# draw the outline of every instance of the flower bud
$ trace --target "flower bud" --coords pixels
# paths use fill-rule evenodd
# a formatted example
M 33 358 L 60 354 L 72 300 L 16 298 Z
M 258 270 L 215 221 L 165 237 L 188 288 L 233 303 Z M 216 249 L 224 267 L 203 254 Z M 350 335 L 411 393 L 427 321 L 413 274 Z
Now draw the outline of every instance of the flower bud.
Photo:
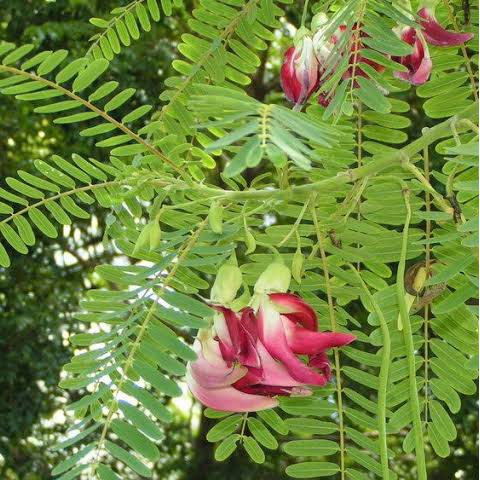
M 325 26 L 328 22 L 328 17 L 324 12 L 320 12 L 313 16 L 311 23 L 311 28 L 313 32 L 315 32 Z
M 302 253 L 300 248 L 297 248 L 297 249 L 293 257 L 292 264 L 292 275 L 296 282 L 300 284 L 303 271 L 304 257 Z
M 149 224 L 151 225 L 149 233 L 149 242 L 150 250 L 152 251 L 156 249 L 160 246 L 161 242 L 161 231 L 160 224 L 158 221 L 154 220 Z
M 318 62 L 314 51 L 312 39 L 309 33 L 307 34 L 302 30 L 297 33 L 295 46 L 290 48 L 286 51 L 283 64 L 281 68 L 281 82 L 282 88 L 288 100 L 296 104 L 304 104 L 318 87 Z
M 215 201 L 211 204 L 208 217 L 210 226 L 213 232 L 217 234 L 223 234 L 223 207 L 217 202 Z
M 216 303 L 227 305 L 231 303 L 235 298 L 239 289 L 242 284 L 242 274 L 239 267 L 230 263 L 226 263 L 220 267 L 220 268 L 213 286 L 211 290 L 211 300 Z
M 133 253 L 135 254 L 144 249 L 149 249 L 150 247 L 150 241 L 151 223 L 147 223 L 143 228 L 139 235 L 135 244 L 134 250 Z
M 276 293 L 287 292 L 291 281 L 291 273 L 289 268 L 285 265 L 279 262 L 275 262 L 270 264 L 260 276 L 257 281 L 254 288 L 255 293 Z

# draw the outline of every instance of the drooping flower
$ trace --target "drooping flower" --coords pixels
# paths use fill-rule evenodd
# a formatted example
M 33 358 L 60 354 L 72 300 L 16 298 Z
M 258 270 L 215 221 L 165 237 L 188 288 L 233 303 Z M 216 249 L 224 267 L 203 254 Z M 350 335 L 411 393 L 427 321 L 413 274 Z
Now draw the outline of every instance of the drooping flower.
M 318 81 L 319 75 L 318 66 L 318 62 L 314 52 L 312 39 L 310 35 L 304 32 L 301 32 L 300 38 L 296 41 L 296 45 L 291 47 L 286 51 L 283 64 L 281 68 L 281 86 L 288 100 L 296 104 L 304 104 L 318 87 Z
M 330 371 L 326 360 L 325 351 L 334 347 L 344 346 L 355 340 L 355 336 L 347 333 L 325 332 L 318 332 L 317 318 L 313 309 L 299 297 L 281 290 L 266 290 L 256 287 L 259 302 L 258 315 L 259 337 L 272 357 L 283 363 L 292 377 L 306 385 L 325 385 L 330 378 Z M 272 264 L 262 275 L 270 276 L 275 278 L 290 275 L 288 268 L 279 264 Z M 305 355 L 309 358 L 306 365 L 297 355 Z
M 394 72 L 394 76 L 398 78 L 409 82 L 414 85 L 420 85 L 428 81 L 432 68 L 432 63 L 427 44 L 422 32 L 412 27 L 404 27 L 400 35 L 401 39 L 413 47 L 413 52 L 407 55 L 400 57 L 393 57 L 395 61 L 406 67 L 409 71 Z
M 324 385 L 330 379 L 330 369 L 326 350 L 348 344 L 356 338 L 352 335 L 344 333 L 318 332 L 316 315 L 312 308 L 299 297 L 285 292 L 290 282 L 290 272 L 287 267 L 273 264 L 260 277 L 256 285 L 251 307 L 244 308 L 238 313 L 222 305 L 213 305 L 215 311 L 213 328 L 200 330 L 194 345 L 198 358 L 187 366 L 187 382 L 193 395 L 204 405 L 218 410 L 242 412 L 255 411 L 276 407 L 279 396 L 311 394 L 310 385 Z M 304 363 L 297 355 L 306 355 L 309 363 Z
M 433 10 L 426 7 L 424 7 L 419 10 L 418 14 L 420 18 L 420 23 L 423 28 L 423 33 L 427 42 L 432 45 L 446 47 L 455 46 L 459 46 L 467 42 L 473 38 L 473 34 L 470 33 L 456 32 L 449 31 L 443 28 L 441 24 L 437 21 Z
M 401 32 L 401 39 L 413 47 L 413 53 L 400 57 L 394 57 L 394 60 L 408 68 L 408 72 L 394 72 L 394 75 L 398 78 L 408 81 L 414 85 L 420 85 L 428 81 L 432 68 L 432 63 L 429 52 L 427 43 L 436 46 L 444 47 L 459 46 L 473 38 L 473 34 L 448 31 L 441 26 L 436 19 L 434 12 L 431 8 L 423 7 L 418 11 L 419 19 L 422 30 L 411 27 L 404 27 Z

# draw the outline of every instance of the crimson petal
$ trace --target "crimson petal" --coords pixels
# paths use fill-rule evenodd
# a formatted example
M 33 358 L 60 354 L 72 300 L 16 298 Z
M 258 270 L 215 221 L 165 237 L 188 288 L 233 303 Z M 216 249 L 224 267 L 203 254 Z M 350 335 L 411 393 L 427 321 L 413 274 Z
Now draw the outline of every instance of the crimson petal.
M 453 32 L 445 29 L 439 24 L 434 15 L 428 8 L 422 8 L 418 13 L 421 19 L 420 22 L 424 30 L 423 32 L 426 39 L 431 45 L 447 47 L 450 46 L 460 46 L 472 39 L 474 35 L 470 33 Z
M 302 325 L 306 328 L 313 331 L 317 331 L 317 319 L 316 314 L 312 307 L 301 298 L 293 294 L 287 293 L 271 293 L 269 296 L 270 300 L 276 305 L 280 307 L 281 313 L 289 317 L 293 321 Z
M 313 355 L 318 354 L 330 348 L 339 347 L 346 345 L 352 342 L 357 338 L 353 335 L 348 333 L 332 332 L 314 332 L 303 328 L 294 324 L 288 319 L 282 316 L 282 321 L 285 328 L 288 345 L 294 353 L 299 354 Z

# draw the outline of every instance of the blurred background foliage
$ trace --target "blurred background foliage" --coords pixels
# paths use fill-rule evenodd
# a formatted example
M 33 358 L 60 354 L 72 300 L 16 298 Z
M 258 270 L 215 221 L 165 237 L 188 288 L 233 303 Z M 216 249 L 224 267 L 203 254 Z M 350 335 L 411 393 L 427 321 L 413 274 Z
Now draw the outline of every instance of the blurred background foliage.
M 50 480 L 50 466 L 62 460 L 62 453 L 49 450 L 65 430 L 63 406 L 73 400 L 67 392 L 57 387 L 61 368 L 70 356 L 67 338 L 81 327 L 72 316 L 85 289 L 97 285 L 92 270 L 98 264 L 114 260 L 115 253 L 102 243 L 103 229 L 101 217 L 93 212 L 92 220 L 78 221 L 70 227 L 73 231 L 54 239 L 40 238 L 28 259 L 9 250 L 13 265 L 7 272 L 0 270 L 0 363 L 2 370 L 0 377 L 0 479 Z M 83 56 L 96 29 L 87 22 L 90 17 L 108 18 L 110 9 L 128 3 L 117 0 L 0 0 L 0 39 L 20 44 L 31 43 L 44 50 L 67 48 L 75 56 Z M 156 467 L 156 479 L 201 480 L 207 477 L 211 480 L 275 480 L 283 478 L 288 456 L 280 451 L 272 453 L 264 465 L 258 466 L 248 461 L 239 451 L 223 464 L 213 461 L 213 446 L 204 439 L 211 421 L 199 414 L 197 409 L 179 409 L 176 421 L 169 425 L 162 446 L 162 459 Z M 57 153 L 67 158 L 72 152 L 101 159 L 106 154 L 87 139 L 81 139 L 72 128 L 56 126 L 40 115 L 33 115 L 30 107 L 10 97 L 2 97 L 0 104 L 0 178 L 14 176 L 18 169 L 30 170 L 31 161 Z M 189 1 L 170 18 L 164 18 L 137 42 L 122 51 L 112 63 L 109 75 L 121 81 L 122 85 L 137 88 L 135 103 L 155 102 L 162 90 L 164 81 L 171 73 L 170 67 L 180 35 L 188 30 L 187 18 L 195 3 Z M 458 436 L 454 453 L 447 460 L 437 459 L 429 462 L 429 476 L 432 480 L 469 479 L 478 478 L 478 404 L 474 398 L 466 398 L 456 418 Z M 249 88 L 249 93 L 262 101 L 280 99 L 278 76 L 281 54 L 289 40 L 288 23 L 298 24 L 301 6 L 291 6 L 285 21 L 285 35 L 264 52 L 261 65 Z M 403 479 L 414 479 L 411 473 L 412 457 L 403 453 L 399 443 L 390 445 L 399 458 L 405 458 L 398 476 Z M 412 96 L 412 135 L 420 131 L 426 122 Z

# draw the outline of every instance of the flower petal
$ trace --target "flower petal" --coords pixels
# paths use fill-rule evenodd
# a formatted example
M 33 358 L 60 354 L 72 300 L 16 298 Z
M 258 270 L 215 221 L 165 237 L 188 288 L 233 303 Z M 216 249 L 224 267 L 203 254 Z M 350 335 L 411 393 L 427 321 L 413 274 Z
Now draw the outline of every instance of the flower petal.
M 316 314 L 312 307 L 301 298 L 293 294 L 287 293 L 271 293 L 269 296 L 274 305 L 280 307 L 279 310 L 282 314 L 286 314 L 292 321 L 300 323 L 306 328 L 315 331 L 317 330 L 317 319 Z
M 258 335 L 256 320 L 253 310 L 251 308 L 247 308 L 242 311 L 240 323 L 240 345 L 239 360 L 243 365 L 254 368 L 261 368 L 261 361 L 258 353 L 256 347 Z
M 474 35 L 470 33 L 453 32 L 445 29 L 438 23 L 432 11 L 426 8 L 422 8 L 418 13 L 421 19 L 420 22 L 424 30 L 423 32 L 426 39 L 430 44 L 437 46 L 442 46 L 446 47 L 451 46 L 459 46 L 472 39 Z
M 217 312 L 214 316 L 214 323 L 215 331 L 218 337 L 223 357 L 230 363 L 236 360 L 240 347 L 240 322 L 236 313 L 229 309 L 218 305 L 211 305 Z
M 331 372 L 330 363 L 328 358 L 325 352 L 322 352 L 318 354 L 311 357 L 310 358 L 308 365 L 314 368 L 321 370 L 328 380 L 329 380 L 331 376 Z
M 296 356 L 288 345 L 281 317 L 272 304 L 266 298 L 261 304 L 258 312 L 259 332 L 259 337 L 261 341 L 273 358 L 281 361 L 285 366 L 292 377 L 302 383 L 312 385 L 325 385 L 327 380 L 325 376 L 316 372 L 310 368 L 299 359 Z
M 427 82 L 430 76 L 432 68 L 432 62 L 430 56 L 423 58 L 418 69 L 414 73 L 410 78 L 410 82 L 414 85 L 421 85 Z
M 195 397 L 205 406 L 221 411 L 250 412 L 263 410 L 276 407 L 278 404 L 278 400 L 270 397 L 245 393 L 232 387 L 228 387 L 212 389 L 206 388 L 199 384 L 193 377 L 190 371 L 187 369 L 186 380 L 190 390 Z
M 357 338 L 353 335 L 348 333 L 332 332 L 314 332 L 306 329 L 293 323 L 289 319 L 282 315 L 281 318 L 284 326 L 288 344 L 294 353 L 299 354 L 314 355 L 331 348 L 344 346 L 350 343 Z
M 223 366 L 214 366 L 207 361 L 204 356 L 200 356 L 196 361 L 189 364 L 189 367 L 191 374 L 199 384 L 206 388 L 217 388 L 229 386 L 239 380 L 246 375 L 248 370 L 247 368 L 237 364 L 229 368 L 225 362 Z
M 281 68 L 280 75 L 281 86 L 288 100 L 293 103 L 296 103 L 296 99 L 298 99 L 300 95 L 301 86 L 297 80 L 294 69 L 294 63 L 295 47 L 291 46 L 285 53 L 284 57 L 284 61 Z

